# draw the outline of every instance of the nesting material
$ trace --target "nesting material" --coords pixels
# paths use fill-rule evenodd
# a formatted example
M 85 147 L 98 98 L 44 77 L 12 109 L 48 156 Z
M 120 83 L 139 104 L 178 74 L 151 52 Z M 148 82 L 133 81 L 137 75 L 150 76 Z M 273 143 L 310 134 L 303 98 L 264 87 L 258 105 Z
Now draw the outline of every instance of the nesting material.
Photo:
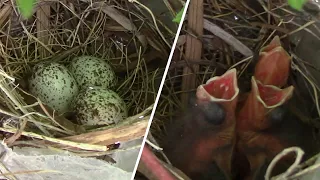
M 114 145 L 117 141 L 121 143 L 143 137 L 145 133 L 152 108 L 159 86 L 157 82 L 161 79 L 163 67 L 156 63 L 164 64 L 167 60 L 170 49 L 166 41 L 173 40 L 178 25 L 172 22 L 174 14 L 182 8 L 182 4 L 177 0 L 179 6 L 174 8 L 169 4 L 162 2 L 161 13 L 166 12 L 169 21 L 174 28 L 170 29 L 146 6 L 141 3 L 137 3 L 125 0 L 115 0 L 104 2 L 62 0 L 60 1 L 39 1 L 35 3 L 34 14 L 28 19 L 22 18 L 14 1 L 6 1 L 1 4 L 0 39 L 1 48 L 0 53 L 0 97 L 1 139 L 14 148 L 24 146 L 51 148 L 57 148 L 78 154 L 85 154 L 92 157 L 106 156 L 109 150 L 115 150 Z M 45 62 L 64 66 L 63 70 L 52 72 L 54 74 L 45 80 L 56 79 L 56 74 L 72 74 L 79 90 L 97 86 L 107 91 L 119 100 L 120 107 L 102 95 L 108 113 L 115 112 L 113 120 L 107 118 L 108 123 L 97 123 L 101 126 L 83 126 L 83 123 L 78 123 L 71 101 L 67 100 L 61 90 L 56 90 L 59 86 L 53 83 L 43 88 L 47 90 L 46 95 L 54 96 L 65 103 L 62 108 L 57 107 L 61 102 L 53 104 L 50 98 L 44 98 L 30 90 L 28 81 L 35 72 L 32 67 Z M 85 76 L 89 81 L 76 77 L 94 66 L 100 70 L 92 70 L 90 75 Z M 66 82 L 71 87 L 71 81 L 58 77 L 58 81 Z M 91 110 L 92 115 L 96 112 L 101 116 L 101 108 Z M 73 63 L 78 64 L 76 68 L 69 68 Z M 87 57 L 81 60 L 74 62 L 79 57 Z M 106 73 L 111 67 L 115 72 Z M 85 179 L 97 179 L 95 175 Z M 83 66 L 79 71 L 79 61 Z M 100 66 L 95 63 L 99 59 Z M 111 176 L 109 179 L 118 179 Z M 67 73 L 66 67 L 71 72 Z M 87 103 L 92 102 L 92 98 Z M 97 108 L 92 103 L 92 107 Z
M 279 136 L 288 146 L 298 144 L 305 150 L 305 160 L 319 152 L 319 133 L 312 133 L 312 131 L 318 132 L 320 127 L 318 122 L 320 114 L 319 97 L 319 85 L 315 71 L 320 71 L 316 62 L 312 62 L 309 57 L 318 57 L 316 53 L 310 54 L 300 48 L 312 49 L 316 41 L 320 41 L 319 30 L 319 23 L 305 12 L 299 12 L 295 11 L 282 1 L 256 1 L 252 0 L 238 1 L 204 0 L 202 1 L 191 1 L 188 10 L 188 15 L 182 29 L 187 33 L 180 35 L 180 44 L 176 48 L 157 108 L 156 114 L 151 128 L 152 133 L 164 149 L 166 142 L 174 147 L 174 143 L 165 138 L 173 122 L 178 122 L 180 126 L 192 131 L 196 131 L 194 126 L 182 124 L 180 117 L 191 112 L 187 107 L 192 105 L 186 103 L 191 94 L 195 91 L 198 85 L 204 84 L 208 79 L 220 75 L 233 68 L 237 69 L 237 77 L 241 94 L 237 107 L 243 107 L 249 94 L 242 93 L 251 91 L 251 78 L 255 72 L 255 67 L 259 66 L 266 71 L 256 75 L 258 80 L 267 71 L 273 73 L 276 86 L 285 87 L 293 86 L 295 90 L 288 93 L 292 98 L 285 103 L 280 104 L 280 108 L 286 108 L 286 113 L 291 116 L 281 117 L 289 123 L 283 123 L 283 127 L 275 124 L 273 129 L 264 130 L 263 132 L 271 137 Z M 177 133 L 176 139 L 187 142 L 184 144 L 177 142 L 183 152 L 186 146 L 189 151 L 195 144 L 201 144 L 199 152 L 193 151 L 186 157 L 194 160 L 188 168 L 194 170 L 198 168 L 203 171 L 207 168 L 212 168 L 203 174 L 194 174 L 194 179 L 200 179 L 202 175 L 211 178 L 216 171 L 209 165 L 198 166 L 199 159 L 205 157 L 201 153 L 208 155 L 211 160 L 210 165 L 215 163 L 211 161 L 218 152 L 206 147 L 217 145 L 210 138 L 208 134 L 220 128 L 215 127 L 211 129 L 204 125 L 207 131 L 198 128 L 200 138 L 196 140 L 197 134 L 193 132 L 190 138 Z M 260 165 L 257 161 L 262 157 L 252 157 L 249 166 L 245 157 L 240 154 L 236 158 L 235 172 L 236 178 L 241 179 L 248 177 L 247 170 L 254 167 L 253 163 Z M 277 147 L 275 141 L 267 144 L 269 137 L 262 139 L 260 135 L 253 147 L 261 146 L 249 152 L 253 154 L 263 148 L 273 150 Z M 297 179 L 301 177 L 305 167 L 310 165 L 310 162 L 298 166 L 293 171 L 289 167 L 287 179 Z M 255 174 L 263 179 L 266 167 L 275 154 L 284 148 L 280 146 L 263 166 Z M 273 169 L 271 177 L 275 179 L 281 179 L 276 177 L 291 165 L 283 160 L 285 166 Z M 273 38 L 279 36 L 276 41 L 281 40 L 282 47 L 274 48 L 274 44 L 265 49 L 260 50 L 271 42 Z M 273 117 L 275 122 L 279 116 L 283 116 L 283 112 L 274 111 L 275 115 L 268 110 L 267 118 Z M 270 56 L 268 61 L 262 64 L 257 61 L 266 55 Z M 244 139 L 258 136 L 254 133 L 244 133 Z M 189 122 L 198 123 L 197 118 L 202 118 L 201 114 L 192 113 L 198 115 Z M 170 153 L 158 156 L 165 161 Z M 248 113 L 260 108 L 248 107 Z M 224 140 L 230 136 L 226 133 L 220 136 Z M 307 37 L 314 41 L 302 41 Z M 267 91 L 259 95 L 264 96 L 271 91 Z M 303 125 L 293 126 L 295 121 Z M 221 156 L 219 160 L 223 159 L 227 163 L 226 157 Z M 212 31 L 213 28 L 222 32 L 217 33 Z M 291 65 L 280 65 L 289 61 Z M 169 158 L 168 164 L 175 164 Z M 249 49 L 253 53 L 243 53 Z M 269 79 L 262 83 L 270 84 Z M 184 160 L 182 153 L 180 163 Z M 281 48 L 285 49 L 289 53 L 285 53 Z M 203 25 L 196 22 L 206 22 Z M 259 128 L 266 129 L 268 125 Z M 307 54 L 304 58 L 300 54 Z M 255 95 L 254 98 L 260 98 L 259 96 Z M 212 157 L 211 152 L 215 152 Z M 231 173 L 226 173 L 229 177 Z M 224 148 L 223 153 L 227 152 Z

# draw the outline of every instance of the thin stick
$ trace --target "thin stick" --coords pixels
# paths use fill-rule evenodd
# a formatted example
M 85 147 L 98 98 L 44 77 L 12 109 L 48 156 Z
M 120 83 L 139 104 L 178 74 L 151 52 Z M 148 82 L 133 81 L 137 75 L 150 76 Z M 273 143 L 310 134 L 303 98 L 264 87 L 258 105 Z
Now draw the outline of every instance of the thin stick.
M 253 52 L 245 45 L 237 39 L 232 36 L 232 35 L 225 31 L 221 28 L 216 25 L 205 19 L 204 20 L 204 28 L 220 38 L 230 45 L 242 54 L 247 57 L 252 56 L 253 54 Z
M 155 24 L 156 29 L 163 40 L 167 45 L 170 49 L 171 47 L 170 43 L 167 42 L 169 41 L 167 41 L 162 33 L 158 27 L 156 20 L 151 10 L 147 7 L 138 1 L 136 0 L 127 0 L 132 3 L 134 3 L 132 2 L 136 3 L 141 6 L 146 10 L 147 10 L 152 17 L 152 18 L 154 22 L 154 26 Z
M 106 151 L 109 149 L 105 146 L 99 145 L 95 145 L 83 143 L 75 142 L 64 140 L 53 138 L 41 135 L 31 132 L 22 131 L 21 133 L 22 135 L 30 137 L 44 140 L 60 144 L 74 147 L 86 150 L 99 151 Z M 12 133 L 16 133 L 17 131 L 17 129 L 13 128 L 7 129 L 9 128 L 4 128 L 0 127 L 0 131 Z
M 316 103 L 315 102 L 317 110 L 319 117 L 320 115 L 320 108 L 318 100 L 318 93 L 317 88 L 313 82 L 303 73 L 299 67 L 292 62 L 292 68 L 298 71 L 309 83 L 311 85 L 314 92 L 315 99 Z

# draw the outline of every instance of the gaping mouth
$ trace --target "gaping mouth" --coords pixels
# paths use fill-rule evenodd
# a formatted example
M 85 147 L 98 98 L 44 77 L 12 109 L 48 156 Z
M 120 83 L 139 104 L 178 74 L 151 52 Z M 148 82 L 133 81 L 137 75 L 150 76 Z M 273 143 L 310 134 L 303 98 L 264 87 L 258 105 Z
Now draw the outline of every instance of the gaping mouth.
M 251 81 L 252 85 L 252 89 L 246 100 L 245 104 L 240 111 L 237 117 L 237 126 L 239 131 L 256 130 L 262 130 L 267 128 L 271 126 L 272 122 L 267 118 L 266 119 L 266 114 L 276 108 L 282 105 L 292 96 L 294 88 L 293 86 L 288 87 L 284 89 L 279 88 L 275 86 L 262 84 L 261 82 L 252 77 Z
M 239 93 L 239 89 L 237 84 L 236 69 L 231 69 L 226 72 L 222 75 L 220 76 L 216 76 L 208 80 L 207 83 L 198 87 L 196 95 L 199 100 L 205 100 L 219 102 L 231 101 L 236 98 Z
M 273 85 L 279 87 L 281 87 L 285 85 L 287 81 L 289 75 L 290 65 L 291 59 L 288 53 L 282 47 L 278 36 L 276 36 L 271 42 L 270 44 L 263 48 L 260 52 L 260 58 L 255 68 L 255 73 L 254 75 L 257 80 L 266 85 Z
M 254 95 L 261 104 L 266 108 L 274 108 L 279 106 L 286 102 L 292 96 L 294 88 L 293 86 L 290 86 L 284 89 L 281 89 L 275 86 L 269 85 L 265 85 L 261 83 L 261 82 L 255 79 L 253 76 L 251 81 L 252 83 L 252 90 L 254 94 Z
M 207 135 L 200 139 L 198 152 L 196 154 L 206 158 L 214 150 L 219 149 L 228 143 L 234 145 L 241 148 L 241 144 L 238 146 L 238 142 L 251 145 L 254 150 L 265 149 L 271 152 L 268 148 L 279 150 L 284 147 L 278 139 L 272 135 L 268 136 L 264 136 L 262 131 L 270 127 L 273 123 L 266 115 L 289 100 L 293 94 L 294 87 L 281 88 L 286 85 L 289 74 L 291 59 L 287 52 L 282 48 L 279 37 L 276 36 L 271 42 L 260 51 L 260 59 L 256 66 L 254 75 L 251 79 L 251 91 L 237 115 L 235 115 L 236 110 L 237 98 L 240 92 L 239 91 L 236 72 L 236 69 L 231 69 L 227 71 L 222 75 L 211 78 L 205 84 L 201 85 L 197 88 L 196 96 L 199 102 L 214 102 L 220 105 L 224 108 L 226 114 L 222 124 L 218 129 L 220 132 L 211 137 Z M 232 168 L 228 161 L 228 157 L 234 153 L 233 150 L 229 151 L 223 151 L 227 154 L 220 154 L 215 157 L 215 161 L 224 172 L 230 172 Z M 208 117 L 213 120 L 215 116 L 210 113 L 218 114 L 209 106 L 209 108 L 204 110 L 210 112 Z M 261 163 L 254 164 L 255 160 L 249 160 L 253 168 L 261 165 Z M 233 138 L 235 134 L 237 134 L 237 138 Z M 243 152 L 251 154 L 254 152 Z M 222 123 L 212 123 L 215 125 Z M 265 148 L 265 144 L 270 145 Z M 251 156 L 254 158 L 259 156 Z

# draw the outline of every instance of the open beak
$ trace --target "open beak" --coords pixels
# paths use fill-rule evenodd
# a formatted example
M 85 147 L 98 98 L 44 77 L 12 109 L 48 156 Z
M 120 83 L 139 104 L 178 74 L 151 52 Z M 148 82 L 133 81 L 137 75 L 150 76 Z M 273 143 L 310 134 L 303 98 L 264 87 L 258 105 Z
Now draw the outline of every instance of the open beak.
M 206 156 L 210 156 L 227 178 L 231 180 L 231 174 L 233 154 L 234 149 L 235 145 L 235 111 L 239 90 L 237 83 L 236 73 L 236 69 L 231 69 L 221 76 L 217 76 L 212 78 L 208 80 L 206 84 L 198 86 L 196 94 L 197 98 L 199 104 L 209 102 L 213 102 L 218 104 L 222 106 L 225 112 L 225 117 L 223 123 L 214 129 L 210 129 L 209 131 L 216 131 L 210 135 L 210 134 L 203 138 L 199 139 L 197 149 L 198 147 L 198 154 L 200 158 L 206 158 Z M 207 154 L 201 157 L 201 154 Z
M 255 68 L 255 71 L 254 75 L 256 79 L 260 81 L 262 84 L 269 85 L 273 85 L 278 87 L 282 87 L 286 84 L 289 74 L 291 59 L 289 55 L 283 48 L 281 44 L 280 40 L 278 36 L 275 36 L 273 40 L 270 43 L 270 44 L 262 48 L 259 55 L 260 55 L 259 60 Z
M 202 101 L 210 101 L 222 104 L 228 113 L 227 114 L 234 116 L 235 108 L 236 108 L 237 100 L 239 92 L 238 83 L 237 85 L 236 69 L 230 69 L 221 76 L 216 76 L 208 80 L 205 85 L 200 85 L 197 89 L 196 95 L 198 100 L 201 102 Z
M 275 86 L 262 84 L 261 82 L 252 77 L 252 89 L 247 98 L 243 106 L 238 115 L 237 120 L 237 130 L 241 132 L 244 131 L 255 131 L 264 130 L 270 127 L 272 124 L 271 120 L 267 118 L 267 115 L 276 108 L 284 104 L 287 100 L 291 98 L 294 89 L 293 85 L 284 89 L 281 89 Z
M 251 171 L 248 179 L 253 179 L 260 170 L 262 166 L 266 161 L 271 159 L 277 154 L 287 147 L 287 144 L 271 134 L 264 131 L 272 126 L 275 122 L 268 118 L 268 114 L 275 110 L 278 106 L 279 107 L 290 99 L 293 93 L 294 87 L 292 86 L 282 89 L 275 86 L 262 84 L 261 82 L 252 77 L 252 89 L 244 105 L 240 111 L 237 117 L 237 132 L 240 138 L 238 143 L 238 147 L 242 153 L 244 153 L 247 158 L 249 162 Z

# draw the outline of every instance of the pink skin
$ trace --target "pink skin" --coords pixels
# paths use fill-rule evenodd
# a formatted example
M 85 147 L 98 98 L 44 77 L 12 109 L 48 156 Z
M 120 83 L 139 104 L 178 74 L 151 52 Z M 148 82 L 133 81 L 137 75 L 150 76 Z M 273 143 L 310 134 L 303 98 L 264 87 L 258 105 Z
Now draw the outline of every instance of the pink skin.
M 196 179 L 200 179 L 206 177 L 218 177 L 223 176 L 228 179 L 232 179 L 231 174 L 232 157 L 235 144 L 235 125 L 234 112 L 237 101 L 239 90 L 237 86 L 236 75 L 236 70 L 234 69 L 227 72 L 223 75 L 219 77 L 213 77 L 205 84 L 198 87 L 196 95 L 197 99 L 196 106 L 187 111 L 184 117 L 175 121 L 175 122 L 168 130 L 166 141 L 164 148 L 166 154 L 174 166 L 178 168 L 191 178 Z M 225 113 L 223 119 L 220 124 L 215 124 L 205 117 L 206 110 L 200 110 L 212 102 L 217 103 L 219 107 L 221 107 Z M 214 109 L 207 111 L 215 111 Z M 216 165 L 219 170 L 217 172 Z
M 266 114 L 270 112 L 271 110 L 284 104 L 287 100 L 291 98 L 293 91 L 293 86 L 283 89 L 278 88 L 274 86 L 268 85 L 264 85 L 253 77 L 252 78 L 252 89 L 248 96 L 244 105 L 238 114 L 237 119 L 237 132 L 253 131 L 257 131 L 264 130 L 268 128 L 272 125 L 266 117 Z
M 255 68 L 255 72 L 254 74 L 255 78 L 263 84 L 266 85 L 273 85 L 279 87 L 283 87 L 287 82 L 287 80 L 289 75 L 291 58 L 281 45 L 280 39 L 277 35 L 271 42 L 270 44 L 263 48 L 260 52 L 260 58 Z
M 198 142 L 199 151 L 196 151 L 196 160 L 208 158 L 208 157 L 213 158 L 220 168 L 227 174 L 231 173 L 231 168 L 232 155 L 239 156 L 241 154 L 235 154 L 233 147 L 223 154 L 216 151 L 218 148 L 231 142 L 235 143 L 235 137 L 232 135 L 233 131 L 238 133 L 240 139 L 237 145 L 241 153 L 244 153 L 248 160 L 253 172 L 259 167 L 261 166 L 266 158 L 274 155 L 286 147 L 286 145 L 278 139 L 270 135 L 265 135 L 258 133 L 252 133 L 252 130 L 261 130 L 270 126 L 265 117 L 266 113 L 273 108 L 280 106 L 292 96 L 293 86 L 282 90 L 274 86 L 267 86 L 252 78 L 252 91 L 249 95 L 247 100 L 237 117 L 237 130 L 234 129 L 235 121 L 235 111 L 237 102 L 238 90 L 236 79 L 236 71 L 234 69 L 228 71 L 223 75 L 219 77 L 215 77 L 211 79 L 204 85 L 199 86 L 197 90 L 197 98 L 199 103 L 206 101 L 213 101 L 222 104 L 226 111 L 226 118 L 225 123 L 220 128 L 220 133 L 228 132 L 229 136 L 202 137 Z M 267 153 L 247 154 L 246 150 L 254 150 L 258 148 L 264 149 L 269 146 Z M 219 137 L 229 137 L 226 139 Z M 210 152 L 215 152 L 215 154 L 210 154 Z M 248 177 L 250 179 L 251 175 L 250 173 Z
M 280 106 L 284 103 L 291 97 L 294 88 L 291 86 L 287 88 L 283 89 L 278 88 L 274 86 L 270 86 L 261 84 L 261 82 L 257 81 L 252 76 L 252 90 L 247 99 L 243 107 L 240 111 L 237 117 L 237 128 L 236 128 L 239 138 L 237 146 L 241 152 L 245 154 L 249 162 L 251 171 L 247 179 L 253 179 L 255 173 L 263 163 L 267 160 L 271 160 L 275 155 L 279 153 L 289 145 L 287 144 L 279 138 L 274 136 L 271 134 L 262 132 L 261 130 L 269 129 L 272 125 L 266 117 L 267 113 L 273 109 Z M 246 153 L 248 152 L 256 152 L 254 153 Z
M 291 98 L 294 88 L 291 86 L 284 89 L 278 89 L 287 83 L 290 67 L 290 57 L 285 50 L 281 47 L 281 43 L 277 35 L 271 42 L 271 43 L 262 49 L 260 53 L 260 59 L 255 69 L 255 73 L 252 79 L 252 89 L 244 105 L 241 109 L 237 117 L 236 131 L 238 135 L 239 139 L 237 146 L 242 154 L 245 154 L 254 173 L 263 163 L 267 158 L 271 158 L 285 148 L 287 145 L 279 139 L 269 134 L 264 134 L 259 131 L 269 128 L 272 124 L 266 119 L 266 114 L 273 109 L 282 105 Z M 226 122 L 220 130 L 223 132 L 223 128 L 231 130 L 235 123 L 235 111 L 237 102 L 238 90 L 236 81 L 235 70 L 229 70 L 224 75 L 210 79 L 207 84 L 199 86 L 197 93 L 198 102 L 205 101 L 212 101 L 221 103 L 224 107 L 227 113 Z M 232 142 L 232 138 L 224 140 L 218 138 L 214 139 L 204 138 L 198 142 L 203 142 L 202 147 L 202 152 L 196 155 L 203 154 L 203 158 L 209 156 L 208 152 L 218 148 L 224 142 L 228 141 Z M 233 149 L 223 155 L 217 153 L 213 155 L 214 159 L 223 170 L 227 173 L 231 173 L 231 167 L 230 162 L 222 161 L 220 159 L 226 159 L 230 160 L 233 153 Z M 258 150 L 260 148 L 266 151 L 251 154 L 246 152 Z M 248 179 L 252 178 L 253 174 L 249 174 Z M 233 94 L 236 97 L 232 98 Z
M 215 102 L 222 105 L 226 113 L 226 117 L 222 125 L 219 126 L 219 130 L 217 130 L 217 134 L 211 137 L 204 137 L 198 140 L 198 145 L 195 152 L 197 160 L 204 160 L 209 158 L 216 162 L 219 168 L 230 178 L 231 171 L 232 167 L 232 159 L 235 142 L 235 112 L 239 91 L 237 83 L 236 74 L 236 69 L 231 69 L 221 76 L 217 76 L 212 78 L 208 80 L 206 84 L 199 86 L 196 93 L 197 97 L 198 103 L 209 101 Z M 229 148 L 225 149 L 222 147 L 229 147 Z M 223 149 L 225 150 L 218 150 Z
M 281 106 L 291 98 L 294 88 L 291 86 L 284 89 L 279 89 L 286 84 L 289 74 L 291 58 L 281 46 L 280 38 L 276 36 L 267 47 L 262 48 L 259 61 L 255 68 L 255 73 L 253 78 L 252 76 L 252 89 L 237 116 L 237 131 L 239 138 L 238 147 L 242 153 L 246 154 L 246 156 L 249 162 L 251 170 L 251 174 L 246 179 L 253 179 L 256 172 L 259 168 L 268 158 L 268 161 L 285 148 L 289 146 L 279 138 L 263 132 L 260 130 L 266 130 L 272 126 L 271 122 L 267 119 L 266 115 L 275 108 Z M 254 153 L 248 153 L 250 152 L 256 152 Z
M 263 164 L 266 159 L 270 158 L 288 146 L 278 138 L 268 134 L 262 133 L 261 130 L 268 129 L 271 125 L 265 115 L 274 108 L 280 106 L 292 97 L 293 87 L 281 89 L 286 83 L 288 78 L 290 67 L 290 58 L 286 51 L 282 48 L 279 38 L 276 36 L 271 43 L 262 49 L 260 53 L 260 59 L 255 69 L 255 73 L 252 79 L 252 90 L 246 100 L 237 117 L 235 113 L 238 100 L 239 89 L 238 89 L 235 69 L 231 69 L 221 76 L 214 77 L 207 81 L 207 83 L 198 87 L 197 92 L 197 103 L 201 104 L 209 101 L 221 104 L 226 112 L 226 118 L 222 124 L 211 128 L 212 125 L 207 124 L 198 119 L 191 119 L 186 126 L 185 132 L 191 136 L 177 141 L 174 145 L 174 155 L 184 157 L 179 160 L 176 159 L 179 168 L 187 174 L 191 174 L 200 171 L 213 161 L 214 161 L 227 177 L 231 180 L 232 158 L 244 154 L 249 162 L 252 173 L 246 179 L 252 179 L 256 170 Z M 204 128 L 199 126 L 208 126 L 211 131 L 205 133 L 199 131 Z M 236 134 L 239 139 L 236 145 Z M 234 154 L 237 153 L 236 149 L 240 150 L 240 154 Z M 259 151 L 255 153 L 249 153 L 250 151 Z M 154 172 L 160 176 L 161 172 Z M 260 152 L 259 149 L 265 149 Z
M 210 101 L 215 102 L 222 105 L 224 108 L 226 112 L 226 118 L 225 122 L 223 126 L 226 128 L 227 127 L 234 126 L 235 124 L 235 111 L 238 99 L 239 89 L 237 84 L 236 73 L 236 69 L 231 69 L 221 76 L 217 76 L 212 78 L 207 81 L 207 83 L 198 87 L 197 90 L 196 94 L 198 102 L 200 103 L 204 101 Z

